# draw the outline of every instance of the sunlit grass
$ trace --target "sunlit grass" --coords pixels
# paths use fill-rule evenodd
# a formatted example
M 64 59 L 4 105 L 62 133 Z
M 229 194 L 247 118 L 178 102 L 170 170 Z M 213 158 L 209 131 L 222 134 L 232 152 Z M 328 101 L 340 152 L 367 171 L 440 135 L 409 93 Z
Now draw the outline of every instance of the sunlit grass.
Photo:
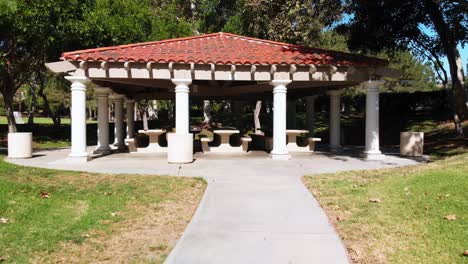
M 358 263 L 467 263 L 467 257 L 463 257 L 463 252 L 467 249 L 468 233 L 466 229 L 468 222 L 468 153 L 424 165 L 402 168 L 365 171 L 346 172 L 305 177 L 304 181 L 324 208 L 332 221 L 336 224 L 338 231 L 343 239 L 354 261 Z M 456 220 L 450 221 L 445 218 L 449 215 L 455 215 Z M 381 202 L 370 202 L 376 200 Z

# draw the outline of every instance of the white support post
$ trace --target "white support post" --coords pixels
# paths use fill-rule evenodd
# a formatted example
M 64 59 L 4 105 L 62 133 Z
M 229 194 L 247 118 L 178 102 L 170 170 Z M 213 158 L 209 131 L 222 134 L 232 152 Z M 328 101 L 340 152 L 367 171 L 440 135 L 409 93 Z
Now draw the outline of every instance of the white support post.
M 80 76 L 67 76 L 64 78 L 72 83 L 71 86 L 72 101 L 71 110 L 71 151 L 69 155 L 72 161 L 82 162 L 86 162 L 90 160 L 89 155 L 86 150 L 86 84 L 90 81 L 86 77 Z
M 127 139 L 135 138 L 134 137 L 135 134 L 134 129 L 134 125 L 135 115 L 134 117 L 135 111 L 134 112 L 135 104 L 135 100 L 129 99 L 127 99 L 126 102 L 126 108 L 127 128 Z
M 272 159 L 285 160 L 290 159 L 287 149 L 286 142 L 286 115 L 287 117 L 286 104 L 287 104 L 286 99 L 287 88 L 285 87 L 292 81 L 286 80 L 274 80 L 269 83 L 273 86 L 273 133 L 273 148 L 271 152 Z
M 95 94 L 97 99 L 98 109 L 98 143 L 97 147 L 94 151 L 94 153 L 105 154 L 111 154 L 111 149 L 109 145 L 109 111 L 108 98 L 111 91 L 109 88 L 95 88 Z
M 366 135 L 365 140 L 365 150 L 363 154 L 363 157 L 368 160 L 382 160 L 386 156 L 381 153 L 379 143 L 379 88 L 383 83 L 383 81 L 370 81 L 366 83 L 367 88 L 366 103 L 366 116 L 365 131 Z
M 315 95 L 313 96 L 307 96 L 306 99 L 306 114 L 307 128 L 309 132 L 309 137 L 314 137 L 315 123 L 315 99 L 318 97 Z
M 330 136 L 329 147 L 332 152 L 340 151 L 342 147 L 340 140 L 341 136 L 340 121 L 340 96 L 342 92 L 341 90 L 331 90 L 327 92 L 330 97 L 330 121 L 329 128 Z
M 112 96 L 111 94 L 111 99 L 114 104 L 115 117 L 114 118 L 114 125 L 115 137 L 114 146 L 117 147 L 117 151 L 126 151 L 126 146 L 124 141 L 125 137 L 123 119 L 123 109 L 124 95 L 114 94 Z
M 176 85 L 175 90 L 175 101 L 176 107 L 175 116 L 176 122 L 175 133 L 168 133 L 168 163 L 188 163 L 193 161 L 193 137 L 189 130 L 189 86 L 191 83 L 191 79 L 173 79 L 172 82 Z
M 296 99 L 290 99 L 288 100 L 287 101 L 287 129 L 295 129 L 297 128 L 296 111 Z

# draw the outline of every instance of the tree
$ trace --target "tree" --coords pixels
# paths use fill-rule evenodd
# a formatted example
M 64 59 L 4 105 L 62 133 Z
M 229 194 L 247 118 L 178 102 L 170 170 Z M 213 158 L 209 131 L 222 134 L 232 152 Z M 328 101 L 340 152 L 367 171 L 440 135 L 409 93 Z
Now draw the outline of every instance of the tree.
M 46 71 L 43 63 L 59 60 L 61 52 L 80 49 L 123 44 L 174 37 L 192 35 L 192 25 L 183 17 L 177 17 L 180 0 L 166 0 L 164 5 L 154 4 L 162 1 L 142 0 L 118 0 L 114 1 L 104 0 L 43 0 L 39 1 L 17 0 L 0 0 L 0 91 L 4 97 L 5 105 L 8 115 L 9 131 L 13 132 L 17 129 L 14 122 L 12 105 L 15 92 L 26 83 L 32 84 L 38 95 L 42 98 L 46 112 L 52 115 L 54 123 L 60 122 L 60 118 L 54 118 L 53 109 L 49 109 L 48 99 L 45 91 L 49 76 Z
M 366 52 L 378 52 L 384 50 L 393 51 L 410 47 L 415 52 L 422 57 L 426 57 L 435 64 L 440 79 L 447 81 L 448 77 L 441 63 L 441 57 L 447 57 L 451 79 L 451 104 L 456 131 L 459 137 L 464 137 L 462 124 L 467 111 L 467 94 L 463 77 L 463 67 L 458 46 L 467 44 L 468 38 L 468 15 L 468 5 L 466 1 L 437 0 L 377 0 L 373 1 L 359 0 L 349 1 L 347 9 L 351 16 L 350 22 L 340 26 L 340 30 L 349 34 L 349 47 L 353 50 L 358 50 Z

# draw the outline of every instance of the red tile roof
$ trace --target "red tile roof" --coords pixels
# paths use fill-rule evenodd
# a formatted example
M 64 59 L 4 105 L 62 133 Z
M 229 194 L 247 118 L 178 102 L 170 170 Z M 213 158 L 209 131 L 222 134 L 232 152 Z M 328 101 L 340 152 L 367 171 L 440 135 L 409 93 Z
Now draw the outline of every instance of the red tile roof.
M 315 65 L 359 65 L 363 66 L 378 65 L 386 65 L 388 61 L 376 58 L 328 50 L 314 48 L 241 36 L 233 34 L 220 32 L 212 34 L 150 42 L 84 50 L 62 53 L 62 59 L 73 61 L 127 61 L 164 63 L 173 62 L 177 63 L 216 64 L 241 64 L 245 65 L 258 64 L 265 64 L 269 65 L 278 64 Z

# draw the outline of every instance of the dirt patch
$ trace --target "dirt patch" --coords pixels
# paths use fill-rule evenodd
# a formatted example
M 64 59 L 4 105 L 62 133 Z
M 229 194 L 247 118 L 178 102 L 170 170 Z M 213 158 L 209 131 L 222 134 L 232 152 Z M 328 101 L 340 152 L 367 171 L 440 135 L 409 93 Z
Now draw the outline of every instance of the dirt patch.
M 113 217 L 121 220 L 116 222 L 110 221 L 102 222 L 109 228 L 94 231 L 83 234 L 83 242 L 65 242 L 55 251 L 40 255 L 33 259 L 32 263 L 162 263 L 180 237 L 193 215 L 203 194 L 204 186 L 201 182 L 197 182 L 177 193 L 176 197 L 160 203 L 143 205 L 131 201 L 124 212 L 113 212 Z

